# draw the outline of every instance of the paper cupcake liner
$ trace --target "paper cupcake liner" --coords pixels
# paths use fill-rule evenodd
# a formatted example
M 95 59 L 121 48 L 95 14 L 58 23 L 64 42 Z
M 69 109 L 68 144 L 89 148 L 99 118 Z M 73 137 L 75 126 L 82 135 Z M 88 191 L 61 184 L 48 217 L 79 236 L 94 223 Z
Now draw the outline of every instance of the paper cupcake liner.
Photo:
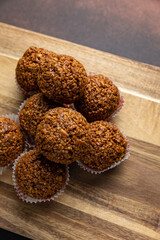
M 20 105 L 18 111 L 18 118 L 20 113 L 20 112 L 24 106 L 26 102 L 30 97 L 29 97 L 23 101 Z
M 0 167 L 0 175 L 2 175 L 4 170 L 10 165 L 11 165 L 10 163 L 9 165 L 4 167 Z
M 12 178 L 14 187 L 16 191 L 18 197 L 23 201 L 28 203 L 32 203 L 45 202 L 53 200 L 63 193 L 65 189 L 68 184 L 70 177 L 69 171 L 69 167 L 67 166 L 66 165 L 66 170 L 67 178 L 65 183 L 61 189 L 55 194 L 51 197 L 46 199 L 39 199 L 33 198 L 23 193 L 23 192 L 18 185 L 16 179 L 15 174 L 16 166 L 20 158 L 26 153 L 28 152 L 26 151 L 24 151 L 15 161 L 13 167 Z
M 20 126 L 19 119 L 17 115 L 15 114 L 4 114 L 0 116 L 8 118 L 13 121 L 19 126 Z M 15 159 L 7 165 L 3 167 L 0 167 L 0 175 L 2 175 L 4 170 L 8 167 L 14 163 Z M 25 148 L 25 142 L 24 144 L 24 150 Z
M 20 127 L 19 119 L 17 114 L 12 114 L 14 113 L 10 114 L 4 114 L 0 116 L 8 118 L 13 121 Z
M 31 96 L 35 94 L 36 93 L 40 92 L 40 90 L 31 91 L 27 91 L 22 88 L 18 83 L 16 77 L 15 78 L 16 85 L 18 89 L 23 95 L 27 96 Z
M 105 121 L 109 121 L 110 120 L 119 114 L 119 113 L 122 108 L 124 103 L 124 99 L 122 93 L 121 92 L 115 83 L 114 84 L 117 88 L 119 92 L 120 98 L 120 100 L 116 110 L 107 118 L 106 117 Z M 89 72 L 88 76 L 100 75 L 98 74 L 100 73 L 90 72 Z
M 114 163 L 109 167 L 103 170 L 99 171 L 94 170 L 90 168 L 85 164 L 79 160 L 77 162 L 81 169 L 82 168 L 84 170 L 93 174 L 100 174 L 109 170 L 117 166 L 121 163 L 129 158 L 130 154 L 130 146 L 129 141 L 126 135 L 121 131 L 121 132 L 127 141 L 127 145 L 126 152 L 125 156 L 119 161 Z M 116 126 L 113 124 L 112 124 L 112 125 Z
M 35 146 L 35 144 L 34 137 L 30 135 L 20 126 L 21 128 L 21 132 L 22 130 L 25 140 L 25 145 L 28 150 L 29 148 L 29 150 L 34 148 Z M 29 97 L 21 103 L 19 107 L 18 114 L 18 121 L 19 119 L 20 111 L 21 111 L 26 102 L 30 97 Z

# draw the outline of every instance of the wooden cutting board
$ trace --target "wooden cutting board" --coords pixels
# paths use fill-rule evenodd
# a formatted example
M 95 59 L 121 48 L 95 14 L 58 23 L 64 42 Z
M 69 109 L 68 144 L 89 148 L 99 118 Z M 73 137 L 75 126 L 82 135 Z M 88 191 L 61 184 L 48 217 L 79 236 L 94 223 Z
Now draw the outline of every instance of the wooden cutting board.
M 101 73 L 106 75 L 118 85 L 122 91 L 125 101 L 125 105 L 118 116 L 113 121 L 122 130 L 126 133 L 130 141 L 131 155 L 129 159 L 114 169 L 100 175 L 92 175 L 80 169 L 75 162 L 70 168 L 70 182 L 65 192 L 55 201 L 39 204 L 27 204 L 18 199 L 14 190 L 11 178 L 11 168 L 8 168 L 0 178 L 0 227 L 33 239 L 43 240 L 58 239 L 71 239 L 120 240 L 147 240 L 160 239 L 160 68 L 142 63 L 137 62 L 100 51 L 55 38 L 0 23 L 0 114 L 12 113 L 16 113 L 24 97 L 18 90 L 15 83 L 15 68 L 18 60 L 29 46 L 34 45 L 39 47 L 43 47 L 56 52 L 70 55 L 76 58 L 83 63 L 87 71 Z

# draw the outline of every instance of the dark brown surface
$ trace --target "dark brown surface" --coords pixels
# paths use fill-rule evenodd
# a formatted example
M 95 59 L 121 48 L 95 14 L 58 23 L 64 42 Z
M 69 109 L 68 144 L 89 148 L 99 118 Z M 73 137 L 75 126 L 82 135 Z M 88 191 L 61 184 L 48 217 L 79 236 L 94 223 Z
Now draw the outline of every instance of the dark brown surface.
M 17 0 L 0 0 L 0 21 L 17 26 L 74 42 L 119 55 L 125 57 L 155 65 L 160 66 L 160 16 L 160 0 L 132 0 L 134 1 L 126 0 L 100 0 L 78 0 L 80 1 L 68 0 L 55 1 L 47 0 L 29 0 L 25 1 Z

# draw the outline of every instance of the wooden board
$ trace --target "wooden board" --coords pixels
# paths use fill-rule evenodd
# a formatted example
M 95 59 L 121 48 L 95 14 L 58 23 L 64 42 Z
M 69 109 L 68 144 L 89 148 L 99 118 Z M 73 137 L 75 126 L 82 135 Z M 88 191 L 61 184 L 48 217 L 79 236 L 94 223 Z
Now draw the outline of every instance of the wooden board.
M 34 205 L 25 203 L 18 199 L 13 188 L 11 177 L 11 168 L 8 168 L 0 178 L 0 227 L 34 239 L 62 239 L 75 240 L 79 239 L 136 240 L 147 240 L 160 239 L 160 124 L 160 68 L 120 57 L 62 40 L 40 34 L 0 23 L 0 114 L 9 113 L 16 113 L 20 104 L 24 97 L 18 90 L 15 83 L 15 69 L 18 59 L 29 46 L 33 45 L 73 56 L 83 63 L 86 68 L 87 72 L 95 72 L 105 74 L 119 86 L 123 93 L 125 100 L 125 104 L 119 115 L 113 121 L 120 129 L 124 131 L 129 138 L 131 147 L 131 155 L 129 159 L 114 169 L 97 176 L 85 172 L 78 167 L 76 163 L 72 164 L 70 168 L 70 181 L 65 193 L 60 196 L 56 201 Z

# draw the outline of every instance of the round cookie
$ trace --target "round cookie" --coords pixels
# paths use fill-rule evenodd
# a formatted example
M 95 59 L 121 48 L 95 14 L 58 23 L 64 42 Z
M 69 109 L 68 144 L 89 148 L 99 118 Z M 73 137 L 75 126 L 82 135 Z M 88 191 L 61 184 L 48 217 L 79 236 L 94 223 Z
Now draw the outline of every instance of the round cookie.
M 49 58 L 51 62 L 55 58 L 56 54 L 50 51 L 46 50 L 42 48 L 32 47 L 30 47 L 24 54 L 22 58 L 19 59 L 16 69 L 16 79 L 18 83 L 22 89 L 28 92 L 31 91 L 35 91 L 39 90 L 37 83 L 38 73 L 39 75 L 40 66 L 47 62 Z
M 88 124 L 86 119 L 78 112 L 72 109 L 59 107 L 59 108 L 52 109 L 47 112 L 43 121 L 38 125 L 37 132 L 35 139 L 36 146 L 38 151 L 42 154 L 48 159 L 55 162 L 65 164 L 69 164 L 79 159 L 79 155 L 81 152 L 81 140 L 83 137 L 85 131 Z
M 19 127 L 16 123 L 8 118 L 4 117 L 0 117 L 0 167 L 4 167 L 7 166 L 13 162 L 21 153 L 23 149 L 23 144 L 24 144 L 23 140 L 23 136 Z
M 79 62 L 74 58 L 70 56 L 64 55 L 57 55 L 58 61 L 51 61 L 41 67 L 41 73 L 39 76 L 38 81 L 38 85 L 40 89 L 46 96 L 47 97 L 61 103 L 73 103 L 77 100 L 82 96 L 85 84 L 86 78 L 86 72 L 82 64 Z
M 122 160 L 126 154 L 127 148 L 127 141 L 126 139 L 117 127 L 107 122 L 103 121 L 96 121 L 89 124 L 89 128 L 88 129 L 85 133 L 84 141 L 82 141 L 83 143 L 83 151 L 81 155 L 81 162 L 91 169 L 97 171 L 102 171 L 108 168 L 114 164 L 116 162 L 118 162 Z
M 67 170 L 65 165 L 58 164 L 47 160 L 44 156 L 40 155 L 36 150 L 32 150 L 32 151 L 26 153 L 19 159 L 15 169 L 15 175 L 16 181 L 19 187 L 23 193 L 30 197 L 37 199 L 46 199 L 50 198 L 58 192 L 63 188 L 66 182 L 67 178 Z
M 106 119 L 114 113 L 118 107 L 120 100 L 120 96 L 118 88 L 113 84 L 113 82 L 106 77 L 102 75 L 95 75 L 93 76 L 88 76 L 86 82 L 84 93 L 80 100 L 75 103 L 75 108 L 85 116 L 89 122 L 100 120 L 104 120 Z
M 48 99 L 41 93 L 37 93 L 29 98 L 25 103 L 23 107 L 20 112 L 19 117 L 20 124 L 22 128 L 26 131 L 26 133 L 32 136 L 35 136 L 38 124 L 43 120 L 45 114 L 49 109 L 54 108 L 60 106 L 60 104 Z

